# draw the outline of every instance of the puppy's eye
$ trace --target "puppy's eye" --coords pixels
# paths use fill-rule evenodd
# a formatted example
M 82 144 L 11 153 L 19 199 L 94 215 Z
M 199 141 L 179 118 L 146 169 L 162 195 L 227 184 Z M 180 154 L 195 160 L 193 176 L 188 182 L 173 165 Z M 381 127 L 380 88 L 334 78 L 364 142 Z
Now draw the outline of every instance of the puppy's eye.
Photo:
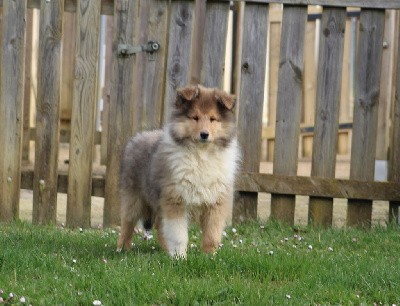
M 213 117 L 211 117 L 210 120 L 210 122 L 214 122 L 218 120 L 217 119 Z
M 199 119 L 199 117 L 197 116 L 193 116 L 192 118 L 193 120 L 198 121 Z

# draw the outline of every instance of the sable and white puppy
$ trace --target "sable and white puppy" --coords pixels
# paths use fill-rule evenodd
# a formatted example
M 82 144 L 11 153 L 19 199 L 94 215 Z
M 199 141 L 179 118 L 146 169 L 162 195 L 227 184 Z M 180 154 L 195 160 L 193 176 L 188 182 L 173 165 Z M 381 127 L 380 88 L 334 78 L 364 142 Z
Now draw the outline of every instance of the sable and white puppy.
M 233 194 L 235 175 L 240 154 L 235 133 L 235 115 L 233 111 L 235 104 L 235 97 L 217 89 L 211 89 L 200 86 L 190 86 L 178 90 L 175 104 L 170 121 L 163 130 L 150 131 L 139 134 L 130 140 L 125 149 L 121 164 L 120 186 L 121 206 L 121 232 L 118 242 L 118 251 L 123 248 L 130 249 L 133 231 L 137 221 L 142 220 L 145 228 L 149 229 L 155 225 L 161 246 L 172 256 L 185 257 L 188 243 L 188 221 L 193 210 L 200 210 L 200 222 L 202 233 L 202 248 L 204 252 L 213 252 L 219 245 L 227 218 L 232 210 Z

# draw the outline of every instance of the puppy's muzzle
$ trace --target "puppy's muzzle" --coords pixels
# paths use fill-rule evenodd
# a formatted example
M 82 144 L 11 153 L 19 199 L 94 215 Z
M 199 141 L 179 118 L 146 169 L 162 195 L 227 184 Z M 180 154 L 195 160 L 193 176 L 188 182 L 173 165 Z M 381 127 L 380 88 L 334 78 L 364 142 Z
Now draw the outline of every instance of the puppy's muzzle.
M 207 141 L 209 137 L 209 133 L 207 132 L 200 132 L 200 139 L 203 141 Z

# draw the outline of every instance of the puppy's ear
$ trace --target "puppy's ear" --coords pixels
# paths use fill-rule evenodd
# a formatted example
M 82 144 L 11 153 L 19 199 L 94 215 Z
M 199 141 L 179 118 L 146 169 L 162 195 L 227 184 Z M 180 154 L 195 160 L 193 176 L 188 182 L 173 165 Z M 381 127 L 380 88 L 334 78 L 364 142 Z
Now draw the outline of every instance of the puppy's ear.
M 235 107 L 236 101 L 236 97 L 225 92 L 220 90 L 217 90 L 215 94 L 215 96 L 216 100 L 229 110 L 231 110 Z
M 190 86 L 186 87 L 177 89 L 176 106 L 180 106 L 187 102 L 193 101 L 195 98 L 199 97 L 200 93 L 200 90 L 198 86 Z

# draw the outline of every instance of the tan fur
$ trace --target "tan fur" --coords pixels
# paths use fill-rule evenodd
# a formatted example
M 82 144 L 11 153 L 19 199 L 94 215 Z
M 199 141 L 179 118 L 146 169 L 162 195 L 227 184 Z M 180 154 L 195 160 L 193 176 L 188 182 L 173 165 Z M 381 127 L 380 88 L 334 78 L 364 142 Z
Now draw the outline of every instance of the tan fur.
M 163 130 L 145 132 L 137 135 L 128 142 L 122 160 L 120 181 L 121 203 L 121 233 L 118 243 L 118 249 L 129 248 L 131 244 L 133 226 L 141 219 L 147 228 L 155 224 L 160 244 L 171 256 L 186 256 L 188 223 L 191 216 L 197 210 L 200 214 L 200 222 L 203 234 L 202 248 L 204 252 L 213 252 L 221 241 L 222 233 L 226 220 L 231 213 L 234 178 L 239 155 L 235 133 L 234 97 L 218 89 L 210 89 L 199 86 L 190 86 L 178 90 L 174 109 L 170 121 Z

